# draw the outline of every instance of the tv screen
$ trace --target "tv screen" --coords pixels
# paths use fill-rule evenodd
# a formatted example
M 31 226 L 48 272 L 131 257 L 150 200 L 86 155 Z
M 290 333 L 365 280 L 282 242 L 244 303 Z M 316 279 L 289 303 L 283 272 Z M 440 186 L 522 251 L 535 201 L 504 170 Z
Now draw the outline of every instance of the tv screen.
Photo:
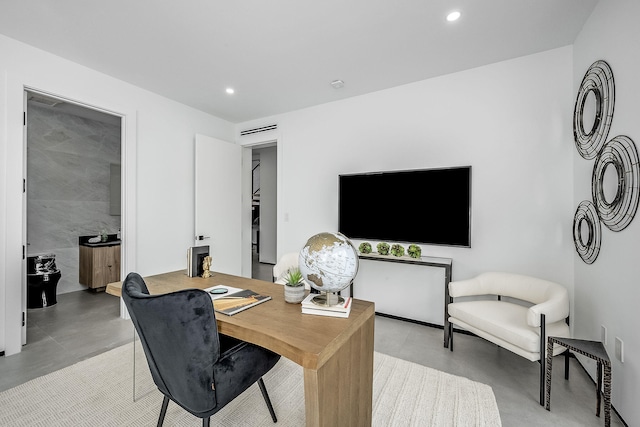
M 356 239 L 470 247 L 471 211 L 471 166 L 445 168 L 378 172 L 339 175 L 339 231 L 349 238 Z

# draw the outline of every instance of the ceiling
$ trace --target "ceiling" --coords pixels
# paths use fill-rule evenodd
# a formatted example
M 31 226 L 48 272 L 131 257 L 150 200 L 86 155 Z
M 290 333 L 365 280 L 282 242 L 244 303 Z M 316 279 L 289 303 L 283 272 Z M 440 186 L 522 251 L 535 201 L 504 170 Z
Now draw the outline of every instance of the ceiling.
M 598 0 L 299 0 L 192 0 L 170 1 L 144 0 L 0 0 L 0 33 L 41 49 L 235 123 L 255 119 L 363 94 L 572 44 Z M 453 24 L 444 18 L 451 10 L 459 10 L 463 16 Z M 344 88 L 334 89 L 330 83 L 338 78 L 344 81 Z M 225 92 L 227 86 L 236 89 L 232 96 Z

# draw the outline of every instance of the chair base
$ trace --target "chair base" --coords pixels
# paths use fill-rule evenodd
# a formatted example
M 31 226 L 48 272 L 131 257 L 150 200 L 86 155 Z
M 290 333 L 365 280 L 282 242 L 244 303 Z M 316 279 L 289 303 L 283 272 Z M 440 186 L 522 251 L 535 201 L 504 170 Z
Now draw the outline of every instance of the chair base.
M 269 396 L 266 387 L 262 378 L 261 377 L 258 381 L 259 387 L 268 409 L 270 413 L 272 419 L 274 423 L 277 423 L 277 418 Z M 157 427 L 162 427 L 168 406 L 169 402 L 169 397 L 165 395 L 163 400 L 159 417 L 157 424 Z M 203 418 L 203 427 L 210 427 L 210 417 L 205 417 L 207 418 Z
M 546 358 L 542 356 L 538 361 L 540 365 L 539 380 L 539 400 L 540 406 L 545 406 L 545 372 Z M 541 322 L 540 333 L 541 337 L 540 344 L 540 355 L 545 355 L 545 344 L 544 344 L 546 335 L 545 330 L 546 321 L 545 323 L 546 316 L 543 314 L 541 314 Z M 453 351 L 453 324 L 449 322 L 449 341 L 448 345 L 451 352 Z
M 165 395 L 163 400 L 159 417 L 157 425 L 157 427 L 162 427 L 166 413 L 169 401 L 169 397 Z
M 274 423 L 277 423 L 277 418 L 271 402 L 267 392 L 266 387 L 262 378 L 258 379 L 258 384 L 261 391 L 264 399 L 266 403 L 271 416 Z

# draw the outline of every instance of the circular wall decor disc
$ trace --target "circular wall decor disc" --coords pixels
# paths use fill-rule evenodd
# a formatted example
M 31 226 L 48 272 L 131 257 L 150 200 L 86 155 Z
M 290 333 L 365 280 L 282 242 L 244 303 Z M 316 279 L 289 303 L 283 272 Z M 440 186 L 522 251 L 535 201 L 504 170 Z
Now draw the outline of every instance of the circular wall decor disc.
M 576 147 L 582 157 L 589 160 L 595 158 L 603 147 L 608 136 L 614 112 L 615 92 L 613 73 L 607 62 L 600 60 L 595 62 L 590 66 L 581 83 L 574 108 L 573 130 Z M 593 115 L 593 124 L 585 130 L 585 106 L 590 107 L 586 112 L 588 116 Z M 591 106 L 591 100 L 595 105 Z
M 637 211 L 640 198 L 640 169 L 638 153 L 635 143 L 628 136 L 616 136 L 611 141 L 607 142 L 599 154 L 595 163 L 592 175 L 592 197 L 600 220 L 612 231 L 621 231 L 631 223 Z M 614 196 L 607 200 L 605 188 L 605 174 L 611 166 L 615 172 L 617 185 Z
M 599 254 L 601 243 L 601 226 L 596 209 L 592 202 L 585 200 L 580 203 L 574 216 L 573 225 L 573 235 L 575 247 L 579 255 L 586 264 L 591 264 L 595 261 Z

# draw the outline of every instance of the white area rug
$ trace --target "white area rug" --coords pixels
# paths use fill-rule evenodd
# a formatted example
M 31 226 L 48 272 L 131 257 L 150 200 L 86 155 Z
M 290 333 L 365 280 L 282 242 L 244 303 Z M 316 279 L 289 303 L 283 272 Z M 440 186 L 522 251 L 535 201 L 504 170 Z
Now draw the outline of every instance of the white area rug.
M 163 397 L 153 384 L 140 346 L 136 350 L 136 402 L 132 400 L 133 386 L 133 344 L 128 344 L 0 393 L 0 426 L 115 426 L 155 426 Z M 501 422 L 494 395 L 489 386 L 375 352 L 373 395 L 373 426 L 500 426 Z M 229 426 L 305 426 L 302 368 L 284 357 L 264 379 L 279 422 L 274 425 L 256 384 L 211 418 L 211 425 Z M 199 426 L 202 422 L 171 402 L 165 420 L 164 426 Z

